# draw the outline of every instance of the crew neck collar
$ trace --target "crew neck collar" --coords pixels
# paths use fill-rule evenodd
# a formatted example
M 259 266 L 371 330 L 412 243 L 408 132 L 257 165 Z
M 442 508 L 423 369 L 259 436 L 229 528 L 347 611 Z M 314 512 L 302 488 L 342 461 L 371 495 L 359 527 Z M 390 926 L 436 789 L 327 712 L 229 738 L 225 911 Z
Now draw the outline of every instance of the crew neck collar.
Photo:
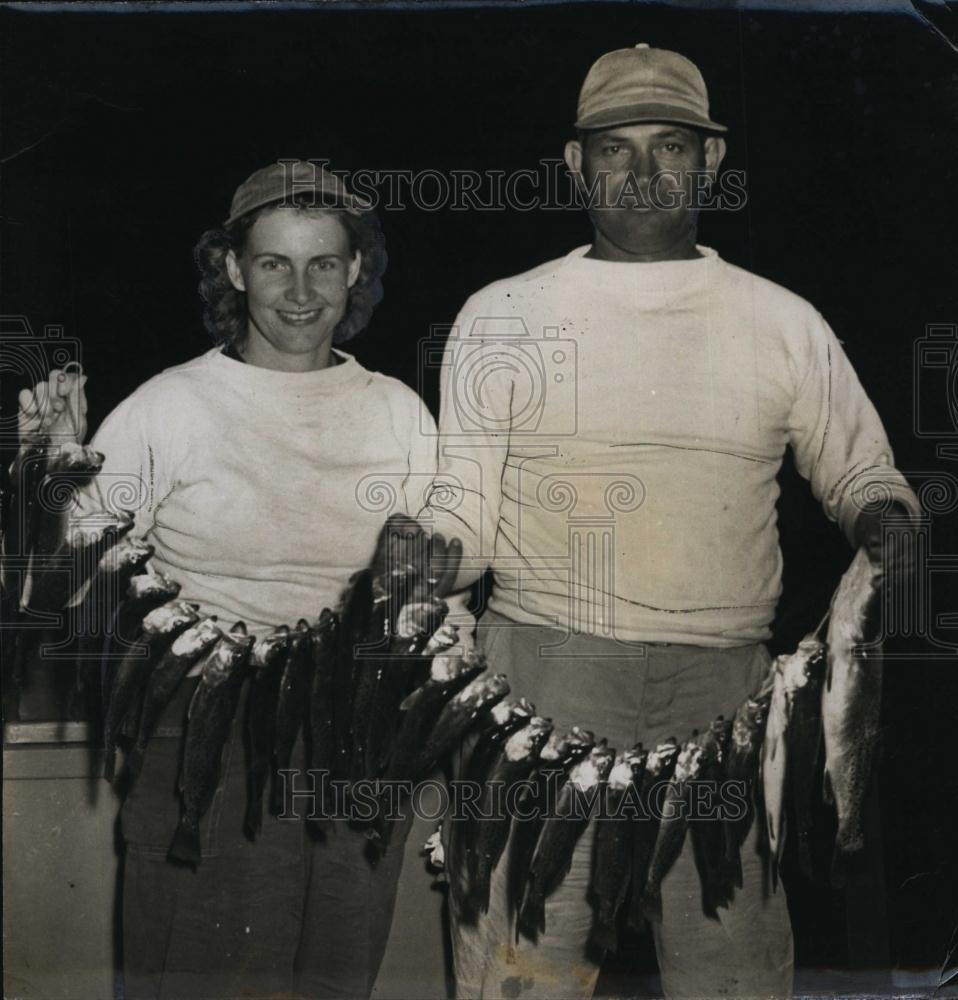
M 291 372 L 260 367 L 241 360 L 237 360 L 224 354 L 222 347 L 217 346 L 209 351 L 206 356 L 209 364 L 228 378 L 247 383 L 269 384 L 277 386 L 288 386 L 298 390 L 315 388 L 321 392 L 347 383 L 358 377 L 363 370 L 354 357 L 336 348 L 331 349 L 339 362 L 322 369 L 300 372 Z
M 647 262 L 611 261 L 586 257 L 592 245 L 586 244 L 571 251 L 565 258 L 566 265 L 594 280 L 628 284 L 634 291 L 655 293 L 679 290 L 695 290 L 707 281 L 715 266 L 721 259 L 714 249 L 697 244 L 696 249 L 702 256 L 695 258 Z

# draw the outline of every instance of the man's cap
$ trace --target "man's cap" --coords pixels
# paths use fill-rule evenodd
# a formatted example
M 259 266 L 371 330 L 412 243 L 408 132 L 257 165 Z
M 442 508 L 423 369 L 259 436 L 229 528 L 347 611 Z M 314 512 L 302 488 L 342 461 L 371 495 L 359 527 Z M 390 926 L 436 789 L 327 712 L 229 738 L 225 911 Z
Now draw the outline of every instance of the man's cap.
M 370 211 L 373 205 L 365 199 L 350 193 L 341 180 L 318 163 L 298 160 L 285 160 L 272 164 L 253 173 L 236 191 L 232 200 L 229 217 L 223 225 L 230 226 L 243 216 L 254 210 L 273 203 L 291 202 L 295 195 L 312 194 L 316 208 L 328 207 L 344 209 L 354 214 Z
M 631 48 L 612 51 L 600 57 L 589 70 L 579 96 L 576 127 L 583 130 L 604 128 L 631 123 L 666 122 L 686 125 L 714 132 L 727 132 L 727 127 L 710 120 L 707 88 L 701 73 L 693 63 L 681 55 L 668 50 L 653 48 L 643 43 Z

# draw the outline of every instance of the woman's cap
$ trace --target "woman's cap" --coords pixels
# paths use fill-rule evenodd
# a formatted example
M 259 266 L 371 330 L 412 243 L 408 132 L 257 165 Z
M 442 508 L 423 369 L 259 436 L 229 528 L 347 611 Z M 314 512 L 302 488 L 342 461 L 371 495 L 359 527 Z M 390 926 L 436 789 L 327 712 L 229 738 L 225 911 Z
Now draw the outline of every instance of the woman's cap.
M 365 199 L 350 193 L 341 180 L 318 163 L 298 160 L 281 160 L 255 172 L 237 188 L 232 200 L 229 216 L 224 225 L 229 226 L 253 210 L 275 203 L 292 203 L 294 197 L 312 193 L 315 207 L 341 208 L 354 214 L 370 211 L 373 205 Z

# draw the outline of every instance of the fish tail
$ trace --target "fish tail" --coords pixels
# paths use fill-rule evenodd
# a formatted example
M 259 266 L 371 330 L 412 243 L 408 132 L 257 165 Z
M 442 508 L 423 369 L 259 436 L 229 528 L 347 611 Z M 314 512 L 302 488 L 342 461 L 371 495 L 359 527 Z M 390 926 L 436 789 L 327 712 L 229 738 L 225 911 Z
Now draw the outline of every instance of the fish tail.
M 538 940 L 538 935 L 545 932 L 545 901 L 542 892 L 533 885 L 527 892 L 520 911 L 517 926 L 517 932 L 521 931 L 523 935 L 534 941 Z
M 201 858 L 200 840 L 198 823 L 191 822 L 189 817 L 185 816 L 181 819 L 168 853 L 169 859 L 191 865 L 195 868 L 199 866 Z
M 138 743 L 129 753 L 126 759 L 126 767 L 132 779 L 137 778 L 141 772 L 145 754 L 145 746 Z
M 255 840 L 256 836 L 262 829 L 263 808 L 262 797 L 258 798 L 251 798 L 247 805 L 244 824 L 246 833 L 250 840 Z
M 824 802 L 829 805 L 833 805 L 835 802 L 834 792 L 831 779 L 827 767 L 826 768 L 823 774 L 823 782 L 822 791 Z
M 661 922 L 662 918 L 662 901 L 660 888 L 656 886 L 647 886 L 641 900 L 641 909 L 645 917 L 651 921 Z
M 606 951 L 614 953 L 618 950 L 618 936 L 614 920 L 610 921 L 602 919 L 596 922 L 592 930 L 591 938 L 593 942 L 597 947 Z

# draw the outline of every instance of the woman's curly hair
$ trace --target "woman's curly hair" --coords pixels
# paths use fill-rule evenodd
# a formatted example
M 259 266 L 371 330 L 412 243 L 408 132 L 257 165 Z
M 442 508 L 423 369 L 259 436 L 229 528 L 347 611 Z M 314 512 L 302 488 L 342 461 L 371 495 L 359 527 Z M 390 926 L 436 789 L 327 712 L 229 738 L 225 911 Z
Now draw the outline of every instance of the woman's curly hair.
M 194 249 L 194 259 L 200 272 L 199 292 L 204 304 L 203 323 L 216 343 L 226 345 L 241 342 L 247 331 L 247 315 L 246 294 L 234 288 L 228 276 L 226 258 L 231 249 L 238 258 L 242 255 L 249 234 L 258 218 L 266 212 L 276 209 L 277 205 L 267 205 L 240 218 L 230 227 L 205 231 Z M 342 208 L 317 206 L 312 201 L 312 193 L 293 198 L 294 207 L 302 211 L 320 211 L 338 216 L 348 234 L 351 255 L 361 251 L 360 275 L 349 291 L 346 312 L 333 331 L 333 344 L 341 344 L 353 338 L 367 326 L 374 310 L 383 297 L 382 278 L 387 262 L 385 243 L 378 217 L 371 211 L 355 214 Z

